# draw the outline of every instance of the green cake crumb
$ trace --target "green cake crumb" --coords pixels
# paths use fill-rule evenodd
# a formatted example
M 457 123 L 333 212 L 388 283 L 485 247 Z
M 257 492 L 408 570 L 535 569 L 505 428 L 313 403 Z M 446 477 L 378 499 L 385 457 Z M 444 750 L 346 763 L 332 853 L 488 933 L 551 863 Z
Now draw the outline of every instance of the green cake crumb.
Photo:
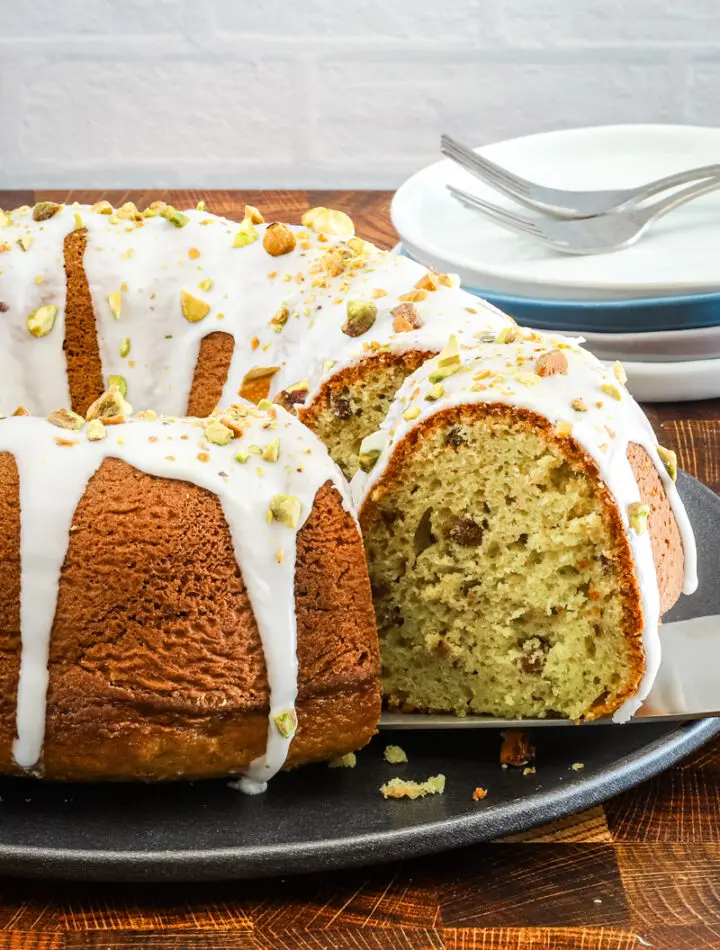
M 330 768 L 355 768 L 357 762 L 357 758 L 355 752 L 351 752 L 336 758 L 329 761 L 328 766 Z
M 385 761 L 391 764 L 407 763 L 408 761 L 407 755 L 401 747 L 396 745 L 389 745 L 385 748 L 384 755 Z
M 413 799 L 424 797 L 429 794 L 444 794 L 446 778 L 443 774 L 429 777 L 426 781 L 420 783 L 406 780 L 396 777 L 379 788 L 384 798 L 406 798 Z

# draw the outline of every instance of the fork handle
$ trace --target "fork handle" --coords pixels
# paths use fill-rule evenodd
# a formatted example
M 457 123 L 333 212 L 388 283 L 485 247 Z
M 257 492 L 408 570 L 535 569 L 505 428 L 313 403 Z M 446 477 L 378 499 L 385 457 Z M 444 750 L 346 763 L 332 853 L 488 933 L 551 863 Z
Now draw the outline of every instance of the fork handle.
M 720 173 L 716 178 L 708 180 L 704 185 L 698 182 L 642 209 L 637 213 L 643 216 L 646 222 L 654 221 L 678 207 L 706 194 L 720 189 Z
M 636 204 L 666 190 L 691 182 L 698 182 L 707 178 L 720 178 L 720 164 L 713 164 L 687 170 L 669 175 L 649 183 L 637 191 L 625 204 Z

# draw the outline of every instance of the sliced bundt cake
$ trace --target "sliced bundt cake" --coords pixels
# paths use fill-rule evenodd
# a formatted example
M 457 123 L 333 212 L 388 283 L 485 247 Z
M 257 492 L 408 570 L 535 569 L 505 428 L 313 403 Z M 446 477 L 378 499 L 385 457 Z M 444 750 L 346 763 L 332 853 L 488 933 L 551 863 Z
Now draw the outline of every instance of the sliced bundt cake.
M 381 431 L 363 442 L 361 458 L 364 469 L 353 482 L 365 539 L 381 642 L 383 690 L 390 706 L 406 710 L 488 714 L 510 717 L 628 718 L 648 693 L 659 663 L 658 624 L 661 612 L 696 585 L 694 540 L 676 490 L 674 454 L 659 447 L 646 418 L 625 388 L 622 367 L 606 368 L 572 341 L 511 328 L 488 340 L 452 338 L 444 350 L 406 380 Z
M 40 416 L 66 405 L 81 414 L 114 381 L 136 406 L 167 414 L 202 416 L 239 400 L 279 399 L 318 433 L 347 474 L 353 473 L 359 442 L 379 425 L 401 380 L 442 347 L 449 327 L 472 331 L 500 329 L 510 319 L 457 288 L 455 278 L 432 273 L 404 257 L 395 256 L 353 236 L 353 224 L 346 215 L 317 207 L 305 215 L 303 228 L 265 222 L 257 209 L 248 206 L 242 224 L 209 214 L 203 207 L 181 212 L 159 201 L 141 213 L 130 203 L 117 210 L 104 201 L 90 207 L 44 202 L 0 215 L 0 411 L 10 413 L 19 405 Z
M 243 774 L 245 788 L 256 790 L 281 767 L 342 755 L 365 744 L 374 733 L 379 713 L 377 638 L 362 543 L 342 476 L 314 435 L 279 406 L 235 407 L 214 418 L 170 421 L 149 412 L 134 416 L 115 387 L 90 407 L 88 422 L 66 409 L 45 419 L 17 417 L 0 422 L 0 771 L 28 772 L 53 779 L 175 779 Z

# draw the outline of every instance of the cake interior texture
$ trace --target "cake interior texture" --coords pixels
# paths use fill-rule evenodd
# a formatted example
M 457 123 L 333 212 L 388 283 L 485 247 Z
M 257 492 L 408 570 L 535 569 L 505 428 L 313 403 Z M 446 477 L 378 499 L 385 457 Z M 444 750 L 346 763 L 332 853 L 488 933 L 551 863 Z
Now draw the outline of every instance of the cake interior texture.
M 385 417 L 395 395 L 405 379 L 434 354 L 428 351 L 413 351 L 403 354 L 384 353 L 367 359 L 337 374 L 325 386 L 310 408 L 300 410 L 299 417 L 327 447 L 330 454 L 348 479 L 357 471 L 360 444 L 365 437 L 377 430 Z
M 440 411 L 409 437 L 361 515 L 381 641 L 383 692 L 390 707 L 413 711 L 491 714 L 503 717 L 594 717 L 612 709 L 636 689 L 643 667 L 639 594 L 630 565 L 626 539 L 612 502 L 604 496 L 592 463 L 571 439 L 557 439 L 545 419 L 495 405 L 490 412 L 476 406 Z

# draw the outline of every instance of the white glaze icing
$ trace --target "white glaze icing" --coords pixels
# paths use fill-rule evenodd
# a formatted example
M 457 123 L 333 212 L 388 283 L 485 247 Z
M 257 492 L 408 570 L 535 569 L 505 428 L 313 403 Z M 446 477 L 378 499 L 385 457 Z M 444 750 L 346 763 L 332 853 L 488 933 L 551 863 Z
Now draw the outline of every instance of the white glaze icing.
M 131 420 L 124 425 L 108 427 L 104 441 L 89 442 L 84 432 L 65 431 L 40 418 L 15 417 L 0 421 L 0 451 L 12 453 L 17 462 L 20 485 L 21 549 L 21 660 L 17 708 L 17 738 L 13 746 L 16 763 L 29 771 L 40 768 L 44 732 L 50 636 L 54 618 L 59 581 L 74 512 L 89 480 L 105 458 L 118 458 L 153 476 L 187 481 L 215 493 L 221 502 L 264 649 L 270 693 L 267 748 L 263 756 L 253 762 L 240 783 L 244 791 L 259 791 L 284 763 L 292 737 L 283 737 L 274 722 L 278 714 L 294 710 L 297 688 L 296 625 L 294 599 L 296 537 L 311 512 L 317 490 L 328 481 L 337 486 L 347 511 L 352 511 L 343 478 L 316 436 L 279 406 L 268 411 L 252 408 L 242 420 L 243 434 L 225 446 L 208 443 L 201 420 Z M 295 529 L 267 517 L 272 497 L 281 493 L 301 500 L 300 518 Z M 235 460 L 236 454 L 250 451 L 250 446 L 263 446 L 279 438 L 279 458 L 273 463 L 252 452 L 244 464 Z M 72 441 L 72 445 L 57 445 L 57 439 Z
M 605 366 L 579 345 L 579 341 L 556 335 L 519 331 L 523 339 L 510 343 L 496 343 L 490 339 L 459 335 L 462 370 L 442 380 L 444 394 L 434 402 L 425 399 L 431 387 L 430 374 L 436 371 L 439 357 L 429 360 L 404 381 L 379 432 L 365 440 L 364 451 L 374 449 L 382 451 L 370 473 L 358 472 L 352 482 L 353 499 L 359 507 L 381 481 L 395 448 L 413 428 L 438 411 L 468 403 L 502 403 L 531 410 L 555 424 L 570 423 L 572 437 L 592 457 L 620 512 L 631 550 L 642 601 L 645 669 L 638 691 L 615 712 L 613 719 L 623 723 L 635 713 L 649 692 L 660 664 L 661 650 L 659 631 L 660 613 L 659 591 L 649 532 L 638 534 L 630 525 L 627 506 L 640 501 L 640 490 L 626 454 L 629 443 L 637 443 L 646 450 L 658 473 L 678 524 L 684 551 L 684 593 L 692 593 L 697 588 L 696 551 L 693 533 L 679 494 L 657 451 L 658 442 L 646 415 L 615 376 L 612 367 Z M 568 373 L 539 377 L 534 372 L 538 356 L 559 347 L 568 359 Z M 576 411 L 571 403 L 578 398 L 583 399 L 587 411 Z M 416 417 L 408 419 L 403 416 L 411 406 L 420 410 Z M 603 385 L 613 387 L 620 399 L 603 390 Z
M 414 262 L 366 244 L 362 256 L 344 272 L 330 277 L 320 263 L 328 249 L 343 243 L 337 237 L 326 240 L 304 228 L 292 227 L 299 240 L 293 252 L 273 258 L 262 246 L 266 225 L 256 225 L 257 240 L 243 247 L 232 247 L 239 224 L 197 209 L 184 212 L 189 223 L 179 229 L 159 215 L 135 221 L 91 211 L 88 206 L 67 206 L 45 222 L 34 222 L 31 209 L 13 212 L 8 223 L 0 227 L 0 242 L 9 249 L 0 255 L 0 297 L 10 308 L 0 315 L 0 410 L 9 413 L 19 404 L 26 404 L 32 413 L 45 415 L 69 403 L 63 350 L 65 291 L 62 239 L 80 223 L 88 230 L 84 264 L 92 299 L 104 379 L 113 374 L 126 378 L 130 402 L 166 414 L 185 414 L 201 339 L 219 330 L 235 338 L 233 357 L 220 405 L 235 403 L 244 374 L 254 366 L 281 367 L 271 381 L 270 397 L 300 380 L 309 380 L 308 406 L 325 379 L 383 347 L 396 353 L 419 348 L 440 349 L 451 327 L 468 330 L 498 329 L 510 321 L 495 308 L 458 289 L 454 278 L 414 303 L 425 325 L 409 333 L 394 333 L 392 310 L 428 271 Z M 342 331 L 349 299 L 372 299 L 378 309 L 376 323 L 362 337 L 352 338 Z M 27 314 L 42 303 L 56 304 L 61 312 L 52 331 L 40 340 L 31 336 L 26 327 Z M 211 307 L 205 318 L 193 324 L 184 319 L 179 298 L 183 289 Z M 282 307 L 288 307 L 289 320 L 279 333 L 270 322 Z M 123 297 L 119 318 L 114 317 L 107 297 L 119 291 Z M 24 235 L 35 239 L 26 252 L 16 242 Z M 121 358 L 121 342 L 130 339 L 130 353 Z M 34 277 L 45 273 L 44 283 L 36 286 Z M 207 290 L 198 286 L 209 279 L 213 285 Z

